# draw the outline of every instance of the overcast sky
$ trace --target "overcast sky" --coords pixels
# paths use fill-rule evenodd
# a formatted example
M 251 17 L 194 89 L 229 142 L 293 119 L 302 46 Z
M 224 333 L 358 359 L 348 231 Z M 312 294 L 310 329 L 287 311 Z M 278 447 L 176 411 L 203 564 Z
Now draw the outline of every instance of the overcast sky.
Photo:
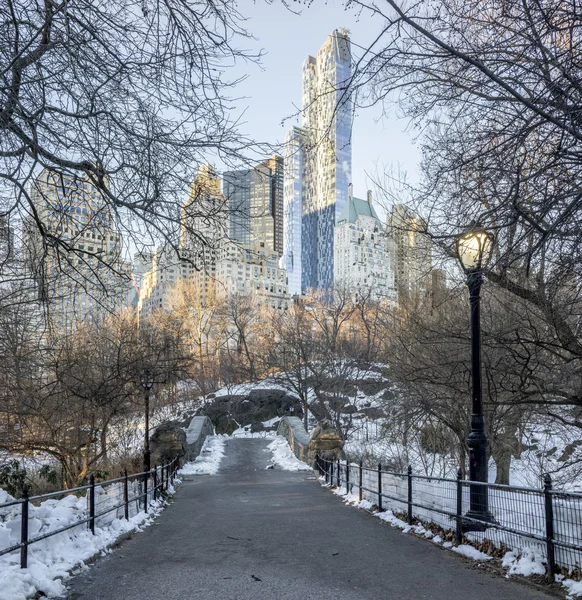
M 244 132 L 255 139 L 274 143 L 283 141 L 286 132 L 292 124 L 300 124 L 300 118 L 289 119 L 301 105 L 301 81 L 302 65 L 308 54 L 315 55 L 334 29 L 347 27 L 354 45 L 367 46 L 384 24 L 377 17 L 361 16 L 359 20 L 354 10 L 346 11 L 340 0 L 316 0 L 309 6 L 302 2 L 288 2 L 293 9 L 302 12 L 297 15 L 286 9 L 280 0 L 269 4 L 264 0 L 240 0 L 240 13 L 247 17 L 246 27 L 257 39 L 252 50 L 264 49 L 266 53 L 262 63 L 263 70 L 253 65 L 246 65 L 243 70 L 249 74 L 248 79 L 239 86 L 238 93 L 247 97 L 241 104 L 241 108 L 246 106 Z M 407 122 L 397 117 L 395 105 L 389 115 L 383 118 L 379 107 L 361 110 L 356 114 L 353 128 L 352 167 L 355 196 L 365 197 L 366 190 L 372 187 L 370 176 L 375 177 L 377 170 L 385 165 L 406 171 L 410 180 L 414 181 L 418 176 L 419 151 L 413 140 L 413 134 L 406 132 Z

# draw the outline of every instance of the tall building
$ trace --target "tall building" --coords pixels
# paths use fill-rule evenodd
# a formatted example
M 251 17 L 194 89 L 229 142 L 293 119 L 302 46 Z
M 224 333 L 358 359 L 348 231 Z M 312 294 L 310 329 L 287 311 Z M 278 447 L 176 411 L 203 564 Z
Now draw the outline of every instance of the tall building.
M 254 244 L 258 242 L 263 242 L 281 255 L 283 251 L 283 158 L 276 155 L 250 169 L 225 172 L 223 176 L 223 191 L 229 208 L 229 235 L 230 239 L 244 245 Z
M 216 292 L 218 297 L 226 297 L 236 294 L 256 296 L 260 305 L 280 309 L 287 308 L 289 301 L 286 271 L 279 266 L 279 254 L 263 242 L 259 242 L 248 246 L 244 246 L 231 242 L 225 242 L 222 246 L 218 256 L 216 273 Z
M 302 216 L 303 194 L 304 152 L 306 140 L 306 132 L 302 128 L 292 127 L 285 138 L 284 169 L 283 237 L 283 254 L 280 265 L 287 271 L 289 295 L 300 295 L 302 291 Z
M 417 294 L 424 294 L 430 286 L 429 280 L 432 268 L 432 242 L 426 234 L 427 225 L 425 220 L 420 217 L 404 205 L 395 205 L 387 217 L 388 250 L 392 259 L 395 281 L 399 302 L 404 302 L 409 298 Z
M 313 288 L 330 290 L 333 286 L 334 230 L 348 198 L 348 185 L 351 180 L 352 161 L 351 156 L 351 101 L 349 93 L 349 84 L 352 73 L 350 42 L 347 29 L 333 31 L 315 57 L 308 56 L 303 67 L 302 125 L 308 141 L 304 144 L 302 206 L 302 290 Z
M 114 216 L 98 189 L 85 177 L 65 176 L 44 168 L 33 184 L 30 192 L 37 216 L 45 231 L 44 240 L 37 225 L 31 218 L 25 225 L 25 251 L 27 255 L 27 263 L 37 282 L 41 298 L 46 305 L 52 329 L 58 331 L 69 331 L 84 321 L 98 321 L 128 305 L 131 281 L 130 266 L 122 257 L 122 237 Z M 51 236 L 62 241 L 62 245 L 51 240 Z
M 251 210 L 257 211 L 257 220 L 251 219 L 251 242 L 255 244 L 264 242 L 268 248 L 272 248 L 280 257 L 283 253 L 283 210 L 284 162 L 283 157 L 275 155 L 262 163 L 258 168 L 266 175 L 269 188 L 267 197 L 262 206 L 254 201 L 251 187 Z
M 224 195 L 227 200 L 229 213 L 228 218 L 228 234 L 230 239 L 237 242 L 245 245 L 250 243 L 250 213 L 251 209 L 250 192 L 250 170 L 239 170 L 237 171 L 229 171 L 223 173 L 223 191 Z
M 394 278 L 387 246 L 387 237 L 385 229 L 372 204 L 372 194 L 369 190 L 366 201 L 353 197 L 350 183 L 348 201 L 335 228 L 334 255 L 334 278 L 336 287 L 342 287 L 354 294 L 376 300 L 387 299 L 394 301 L 396 297 Z
M 172 296 L 177 282 L 186 280 L 195 284 L 201 305 L 239 293 L 258 296 L 260 304 L 276 308 L 285 308 L 288 299 L 286 273 L 279 265 L 279 252 L 273 247 L 277 239 L 276 233 L 277 213 L 282 214 L 282 157 L 274 157 L 247 172 L 229 172 L 224 195 L 220 192 L 220 180 L 209 165 L 202 166 L 191 188 L 190 196 L 182 208 L 180 249 L 159 249 L 153 254 L 144 274 L 139 296 L 138 311 L 140 319 L 161 310 L 171 308 Z M 244 243 L 232 238 L 233 221 L 228 221 L 230 202 L 228 195 L 234 185 L 247 181 L 249 196 L 256 220 L 251 222 L 249 236 L 265 235 L 266 240 Z M 272 209 L 278 202 L 280 209 Z M 278 194 L 279 200 L 273 201 Z
M 149 264 L 144 261 L 143 265 L 145 269 L 139 289 L 139 297 L 137 305 L 137 309 L 140 320 L 158 311 L 169 308 L 173 289 L 178 282 L 187 278 L 195 278 L 202 285 L 201 296 L 207 295 L 209 286 L 213 290 L 212 282 L 214 277 L 209 277 L 204 271 L 197 271 L 192 262 L 188 260 L 188 251 L 182 252 L 180 257 L 173 248 L 159 248 L 149 255 L 150 259 Z M 140 256 L 138 263 L 142 260 Z M 138 268 L 143 267 L 139 264 Z

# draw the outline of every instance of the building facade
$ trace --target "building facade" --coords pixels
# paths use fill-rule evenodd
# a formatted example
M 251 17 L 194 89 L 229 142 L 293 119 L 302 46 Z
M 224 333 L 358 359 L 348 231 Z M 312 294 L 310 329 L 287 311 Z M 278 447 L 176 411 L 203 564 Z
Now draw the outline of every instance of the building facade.
M 41 299 L 46 306 L 51 328 L 56 331 L 70 331 L 83 322 L 96 322 L 128 306 L 132 278 L 130 264 L 122 257 L 123 241 L 116 219 L 101 194 L 88 178 L 65 176 L 44 169 L 32 185 L 31 195 L 38 217 L 46 233 L 43 239 L 36 223 L 30 219 L 25 225 L 25 246 L 26 262 L 36 280 Z M 62 244 L 51 243 L 50 235 L 61 240 Z
M 365 201 L 352 196 L 352 188 L 350 184 L 348 201 L 335 228 L 334 255 L 334 272 L 335 286 L 343 289 L 357 296 L 377 300 L 396 301 L 396 293 L 394 285 L 394 278 L 387 246 L 387 237 L 385 228 L 377 215 L 372 203 L 372 195 L 369 190 Z
M 427 227 L 426 221 L 420 217 L 404 205 L 395 205 L 387 217 L 388 250 L 392 259 L 396 289 L 401 303 L 418 294 L 424 294 L 429 290 L 432 267 L 432 242 L 426 233 Z
M 351 129 L 352 107 L 349 92 L 349 83 L 352 73 L 350 41 L 347 30 L 335 30 L 328 38 L 315 57 L 309 56 L 303 66 L 302 126 L 307 138 L 304 148 L 302 186 L 302 252 L 301 263 L 302 289 L 332 289 L 334 272 L 334 229 L 348 199 L 348 185 L 351 180 L 352 161 L 351 150 Z
M 283 237 L 283 255 L 280 263 L 287 272 L 289 295 L 298 295 L 302 294 L 302 217 L 303 195 L 304 147 L 306 140 L 306 133 L 302 128 L 292 127 L 285 138 L 284 171 Z
M 255 296 L 258 300 L 259 305 L 265 306 L 275 309 L 283 309 L 289 304 L 289 297 L 286 272 L 279 264 L 279 254 L 262 242 L 244 246 L 231 242 L 225 242 L 219 253 L 216 270 L 216 292 L 218 297 L 227 297 L 235 295 Z
M 230 239 L 244 245 L 254 244 L 258 242 L 263 242 L 281 255 L 283 251 L 283 160 L 282 156 L 274 156 L 250 169 L 224 172 L 223 177 L 223 190 L 229 209 L 229 235 Z
M 229 220 L 229 198 L 220 192 L 220 180 L 209 165 L 204 164 L 191 188 L 190 196 L 182 208 L 180 245 L 178 249 L 168 248 L 155 250 L 146 266 L 139 291 L 138 312 L 140 320 L 158 311 L 171 309 L 174 290 L 179 282 L 190 282 L 196 287 L 199 303 L 203 305 L 237 294 L 258 296 L 259 304 L 275 308 L 282 308 L 286 305 L 288 296 L 285 270 L 279 266 L 279 252 L 273 248 L 275 237 L 275 218 L 258 215 L 255 232 L 257 236 L 264 230 L 267 240 L 251 242 L 244 244 L 230 238 L 233 224 Z M 238 172 L 230 172 L 230 185 L 245 179 L 249 184 L 249 198 L 272 211 L 273 189 L 279 194 L 282 214 L 282 158 L 274 157 L 256 168 L 246 172 L 245 178 L 239 177 Z M 205 218 L 203 210 L 215 217 L 223 211 L 222 218 Z M 136 265 L 135 271 L 144 271 L 143 265 Z M 138 255 L 139 262 L 144 260 L 143 255 Z M 274 178 L 275 171 L 281 174 Z M 227 193 L 229 188 L 225 182 Z

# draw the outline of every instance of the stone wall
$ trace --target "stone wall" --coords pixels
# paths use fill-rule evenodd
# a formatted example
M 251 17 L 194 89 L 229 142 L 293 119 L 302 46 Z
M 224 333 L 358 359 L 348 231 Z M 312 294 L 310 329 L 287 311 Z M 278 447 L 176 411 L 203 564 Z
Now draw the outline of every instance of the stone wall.
M 316 456 L 318 454 L 328 460 L 337 460 L 345 458 L 343 450 L 344 442 L 337 430 L 333 428 L 330 422 L 325 420 L 321 422 L 315 427 L 310 437 L 305 429 L 302 420 L 297 417 L 283 417 L 280 422 L 276 433 L 287 439 L 292 450 L 297 458 L 313 467 L 315 466 Z
M 197 416 L 192 419 L 186 431 L 187 455 L 187 460 L 192 461 L 196 459 L 200 453 L 206 437 L 214 434 L 214 428 L 212 422 L 208 416 Z
M 287 439 L 292 450 L 297 458 L 304 462 L 309 464 L 309 437 L 300 418 L 296 417 L 283 417 L 278 424 L 277 434 L 282 436 Z

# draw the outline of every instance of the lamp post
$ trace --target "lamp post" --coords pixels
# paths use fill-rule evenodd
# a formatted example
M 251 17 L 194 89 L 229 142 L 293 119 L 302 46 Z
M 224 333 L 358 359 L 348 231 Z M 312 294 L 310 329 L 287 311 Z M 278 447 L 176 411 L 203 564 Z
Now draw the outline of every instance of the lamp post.
M 488 482 L 488 442 L 484 426 L 482 395 L 481 355 L 480 308 L 480 291 L 483 280 L 482 272 L 489 262 L 493 245 L 493 238 L 491 234 L 475 223 L 459 236 L 456 241 L 457 256 L 466 275 L 470 298 L 471 326 L 472 407 L 471 428 L 467 441 L 470 462 L 469 469 L 470 481 L 484 483 Z M 495 521 L 488 508 L 488 490 L 486 485 L 470 485 L 470 507 L 464 526 L 464 530 L 485 530 L 485 523 Z M 473 519 L 482 522 L 477 524 Z
M 149 399 L 150 391 L 153 385 L 153 374 L 151 369 L 147 368 L 143 368 L 140 373 L 140 382 L 144 390 L 145 398 L 145 426 L 144 449 L 143 457 L 144 471 L 149 472 L 151 467 L 150 462 L 149 430 Z

